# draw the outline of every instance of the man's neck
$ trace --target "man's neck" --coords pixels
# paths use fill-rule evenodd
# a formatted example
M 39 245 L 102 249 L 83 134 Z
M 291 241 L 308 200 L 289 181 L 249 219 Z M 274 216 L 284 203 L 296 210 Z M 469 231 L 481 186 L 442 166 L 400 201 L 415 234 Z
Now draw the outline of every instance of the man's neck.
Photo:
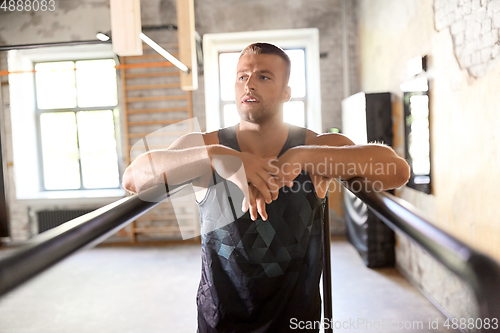
M 237 134 L 238 143 L 242 152 L 249 152 L 261 157 L 269 157 L 278 155 L 286 141 L 288 134 L 288 126 L 280 119 L 275 119 L 274 121 L 270 121 L 260 124 L 252 123 L 241 120 L 236 132 Z

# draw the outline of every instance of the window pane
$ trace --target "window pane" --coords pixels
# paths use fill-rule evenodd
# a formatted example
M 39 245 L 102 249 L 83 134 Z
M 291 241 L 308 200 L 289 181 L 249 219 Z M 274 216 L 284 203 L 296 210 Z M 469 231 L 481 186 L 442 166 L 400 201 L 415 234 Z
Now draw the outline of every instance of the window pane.
M 284 122 L 298 126 L 305 127 L 305 117 L 304 102 L 300 101 L 291 101 L 293 102 L 288 102 L 284 104 L 283 115 Z
M 116 145 L 113 114 L 110 109 L 105 111 L 82 111 L 77 113 L 79 140 L 81 159 L 83 186 L 86 188 L 106 188 L 119 186 L 119 177 L 117 161 Z
M 76 61 L 76 76 L 78 100 L 78 107 L 84 107 L 107 106 L 112 106 L 117 104 L 117 91 L 115 61 L 112 59 L 107 59 L 103 60 L 96 60 Z
M 228 127 L 236 124 L 240 122 L 240 118 L 235 104 L 226 104 L 228 105 L 224 105 L 224 127 Z
M 43 163 L 44 171 L 44 181 L 46 190 L 76 189 L 80 188 L 80 178 L 78 157 L 77 134 L 77 129 L 74 112 L 59 112 L 57 113 L 45 113 L 40 116 Z
M 235 101 L 235 89 L 236 71 L 239 55 L 238 51 L 233 53 L 221 53 L 219 57 L 220 79 L 220 87 L 221 91 L 220 94 L 223 101 Z
M 75 76 L 74 63 L 70 61 L 62 62 L 39 63 L 35 65 L 35 72 L 36 90 L 38 109 L 44 109 L 72 108 L 76 107 L 76 99 Z
M 289 83 L 290 88 L 291 86 L 292 98 L 304 97 L 306 93 L 306 89 L 305 80 L 306 82 L 305 73 L 305 57 L 304 50 L 285 50 L 291 61 L 291 73 Z
M 411 131 L 408 136 L 409 145 L 408 143 L 409 153 L 412 160 L 412 167 L 415 175 L 428 175 L 430 172 L 430 147 L 429 140 L 430 134 L 428 117 L 429 113 L 428 105 L 429 101 L 428 96 L 422 95 L 414 95 L 410 97 L 411 126 L 410 127 Z

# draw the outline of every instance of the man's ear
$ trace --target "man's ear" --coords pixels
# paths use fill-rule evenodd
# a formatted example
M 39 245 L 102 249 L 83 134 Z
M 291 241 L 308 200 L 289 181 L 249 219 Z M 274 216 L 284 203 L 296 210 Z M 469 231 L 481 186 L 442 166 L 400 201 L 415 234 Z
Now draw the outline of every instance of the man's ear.
M 284 102 L 288 102 L 291 98 L 291 90 L 290 86 L 286 86 L 284 89 L 283 97 L 284 101 Z

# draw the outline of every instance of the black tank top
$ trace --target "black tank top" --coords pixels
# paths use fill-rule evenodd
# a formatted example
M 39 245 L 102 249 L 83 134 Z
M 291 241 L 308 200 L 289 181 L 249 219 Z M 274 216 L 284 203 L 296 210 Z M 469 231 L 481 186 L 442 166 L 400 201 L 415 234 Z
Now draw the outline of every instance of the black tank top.
M 197 294 L 198 318 L 198 332 L 284 332 L 297 331 L 290 328 L 292 317 L 298 321 L 321 321 L 321 302 L 319 284 L 322 268 L 322 245 L 321 238 L 325 199 L 318 198 L 308 172 L 302 171 L 294 181 L 294 186 L 281 188 L 278 199 L 266 205 L 268 220 L 264 221 L 259 217 L 256 221 L 252 221 L 248 212 L 241 212 L 242 193 L 234 184 L 225 180 L 215 172 L 204 199 L 198 203 L 202 228 L 202 275 Z M 306 128 L 289 125 L 288 137 L 278 157 L 290 148 L 305 144 Z M 239 151 L 235 126 L 218 130 L 219 143 Z M 206 223 L 222 226 L 211 231 L 203 232 Z M 241 194 L 230 197 L 235 191 Z

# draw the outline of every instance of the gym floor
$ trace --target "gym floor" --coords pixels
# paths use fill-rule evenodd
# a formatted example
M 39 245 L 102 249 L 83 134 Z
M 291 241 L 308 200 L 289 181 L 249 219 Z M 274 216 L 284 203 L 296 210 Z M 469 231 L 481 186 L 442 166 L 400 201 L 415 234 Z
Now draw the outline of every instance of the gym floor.
M 139 333 L 196 332 L 196 293 L 200 277 L 201 255 L 200 245 L 179 245 L 166 247 L 101 247 L 79 252 L 0 299 L 0 333 L 7 333 L 119 333 Z M 356 251 L 345 239 L 339 238 L 332 241 L 332 270 L 334 321 L 345 328 L 333 330 L 337 332 L 378 332 L 383 333 L 420 332 L 456 332 L 443 327 L 445 317 L 394 268 L 374 269 L 366 268 Z M 428 329 L 429 317 L 432 321 L 439 320 L 439 329 Z M 424 328 L 409 328 L 422 322 Z M 372 328 L 362 321 L 372 321 Z

